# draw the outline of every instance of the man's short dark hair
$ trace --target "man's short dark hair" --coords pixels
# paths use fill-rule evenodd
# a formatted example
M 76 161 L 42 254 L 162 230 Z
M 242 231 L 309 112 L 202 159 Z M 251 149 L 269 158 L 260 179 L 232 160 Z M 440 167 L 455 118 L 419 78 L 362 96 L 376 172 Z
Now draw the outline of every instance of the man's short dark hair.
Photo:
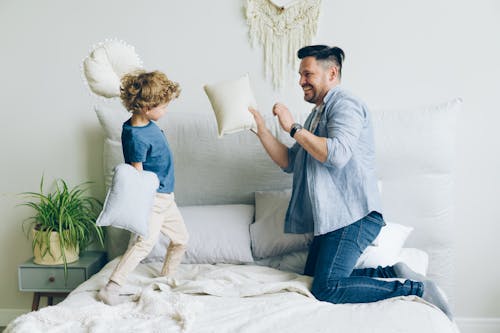
M 302 48 L 298 50 L 297 55 L 299 59 L 303 59 L 303 58 L 311 56 L 318 60 L 322 60 L 329 61 L 334 63 L 338 66 L 339 70 L 339 76 L 341 76 L 342 64 L 345 58 L 345 54 L 343 50 L 338 47 L 330 47 L 326 45 L 313 45 L 307 46 Z

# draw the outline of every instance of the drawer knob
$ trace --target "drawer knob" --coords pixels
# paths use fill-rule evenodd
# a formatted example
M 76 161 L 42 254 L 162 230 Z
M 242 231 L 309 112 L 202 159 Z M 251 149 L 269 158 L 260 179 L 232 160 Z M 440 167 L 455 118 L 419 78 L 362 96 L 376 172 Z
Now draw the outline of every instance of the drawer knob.
M 51 276 L 52 277 L 49 277 L 48 281 L 50 282 L 54 282 L 55 281 L 55 277 Z

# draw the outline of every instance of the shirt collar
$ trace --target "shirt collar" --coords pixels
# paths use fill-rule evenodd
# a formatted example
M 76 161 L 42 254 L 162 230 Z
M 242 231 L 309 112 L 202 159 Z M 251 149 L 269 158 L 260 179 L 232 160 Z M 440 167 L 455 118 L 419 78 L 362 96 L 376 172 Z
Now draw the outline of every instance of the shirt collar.
M 322 104 L 318 106 L 315 106 L 312 111 L 314 112 L 315 111 L 319 112 L 317 113 L 322 113 L 323 109 L 324 111 L 325 103 Z
M 333 96 L 337 91 L 341 90 L 341 85 L 339 84 L 332 88 L 331 88 L 325 96 L 323 100 L 323 104 L 326 104 Z

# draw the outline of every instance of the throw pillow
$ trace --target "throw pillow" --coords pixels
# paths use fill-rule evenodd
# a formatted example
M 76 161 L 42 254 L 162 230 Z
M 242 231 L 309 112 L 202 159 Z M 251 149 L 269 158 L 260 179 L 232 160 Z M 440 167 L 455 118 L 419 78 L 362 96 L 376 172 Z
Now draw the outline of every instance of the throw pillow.
M 253 222 L 254 212 L 254 205 L 235 204 L 233 205 L 219 205 L 189 206 L 179 207 L 189 234 L 189 239 L 183 263 L 198 264 L 212 264 L 221 263 L 236 264 L 253 262 L 250 244 L 249 225 Z M 143 262 L 163 261 L 165 257 L 169 243 L 169 238 L 161 233 L 160 238 L 153 249 Z M 135 243 L 137 236 L 130 238 L 129 246 Z
M 387 246 L 391 246 L 399 249 L 403 247 L 404 243 L 414 228 L 412 227 L 403 225 L 398 223 L 386 222 L 386 224 L 381 230 L 379 234 L 376 238 L 371 245 L 378 246 L 382 244 L 387 247 Z
M 142 63 L 133 46 L 128 45 L 122 41 L 116 40 L 107 40 L 107 41 L 99 43 L 83 61 L 83 72 L 91 91 L 100 96 L 108 98 L 120 96 L 120 92 L 121 78 L 124 74 L 132 72 L 142 67 Z
M 121 104 L 115 103 L 106 103 L 106 105 L 95 105 L 94 110 L 107 138 L 111 140 L 121 142 L 122 125 L 126 120 L 130 118 L 132 114 L 125 110 L 125 109 Z
M 285 190 L 283 191 L 259 191 L 255 192 L 255 222 L 250 227 L 250 232 L 252 243 L 252 253 L 255 258 L 263 258 L 276 256 L 291 252 L 303 250 L 307 249 L 309 243 L 312 238 L 312 233 L 308 234 L 290 234 L 284 232 L 284 221 L 291 194 L 291 190 Z
M 219 137 L 229 134 L 250 129 L 256 129 L 256 125 L 253 116 L 248 110 L 249 105 L 256 109 L 256 102 L 251 88 L 248 73 L 243 76 L 234 80 L 205 85 L 204 90 L 208 97 L 213 108 L 218 126 L 218 131 Z
M 147 171 L 140 171 L 128 164 L 123 163 L 116 166 L 110 189 L 109 189 L 101 212 L 96 222 L 97 226 L 111 226 L 128 230 L 143 237 L 147 237 L 149 228 L 149 220 L 152 209 L 155 194 L 159 186 L 159 180 L 155 173 Z

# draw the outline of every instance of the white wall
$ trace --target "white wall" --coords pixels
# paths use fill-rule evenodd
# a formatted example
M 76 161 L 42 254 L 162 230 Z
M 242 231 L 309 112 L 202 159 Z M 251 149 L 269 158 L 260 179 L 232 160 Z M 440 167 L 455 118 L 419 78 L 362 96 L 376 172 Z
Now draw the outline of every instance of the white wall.
M 61 177 L 73 184 L 89 180 L 98 182 L 93 194 L 102 197 L 101 145 L 102 135 L 92 107 L 96 99 L 89 94 L 81 79 L 80 64 L 92 45 L 106 38 L 117 37 L 135 46 L 148 69 L 161 69 L 184 87 L 181 98 L 172 104 L 171 109 L 179 112 L 210 111 L 208 101 L 202 89 L 202 84 L 236 77 L 246 72 L 250 73 L 261 109 L 268 113 L 275 98 L 285 102 L 293 109 L 310 108 L 302 100 L 295 77 L 284 92 L 273 92 L 269 83 L 262 75 L 262 52 L 250 46 L 241 1 L 231 0 L 209 1 L 96 1 L 1 0 L 0 5 L 0 108 L 2 116 L 0 136 L 1 154 L 0 175 L 0 324 L 11 316 L 30 307 L 32 294 L 17 291 L 17 265 L 31 256 L 30 244 L 19 225 L 29 212 L 19 206 L 18 192 L 36 190 L 42 173 L 49 179 Z M 500 233 L 500 219 L 497 212 L 500 183 L 500 139 L 496 131 L 500 118 L 499 106 L 495 102 L 500 86 L 500 67 L 496 64 L 500 58 L 500 2 L 493 0 L 461 1 L 446 0 L 400 1 L 395 0 L 369 1 L 324 1 L 317 36 L 314 41 L 341 46 L 347 54 L 343 75 L 344 84 L 374 108 L 418 106 L 442 102 L 457 96 L 463 98 L 464 105 L 459 124 L 459 149 L 456 185 L 456 239 L 455 314 L 462 318 L 500 317 L 500 294 L 497 238 Z

